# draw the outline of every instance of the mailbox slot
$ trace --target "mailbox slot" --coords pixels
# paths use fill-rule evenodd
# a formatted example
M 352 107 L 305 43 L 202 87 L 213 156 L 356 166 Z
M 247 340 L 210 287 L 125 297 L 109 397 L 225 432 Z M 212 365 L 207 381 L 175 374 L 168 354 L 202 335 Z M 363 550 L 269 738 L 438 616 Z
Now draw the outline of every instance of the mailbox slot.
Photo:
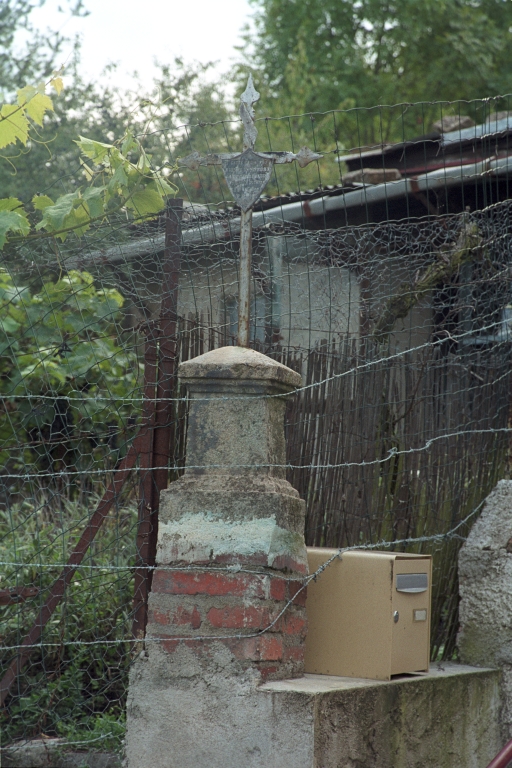
M 410 593 L 415 594 L 427 591 L 428 587 L 428 573 L 404 573 L 402 574 L 397 574 L 396 579 L 396 590 L 399 592 Z

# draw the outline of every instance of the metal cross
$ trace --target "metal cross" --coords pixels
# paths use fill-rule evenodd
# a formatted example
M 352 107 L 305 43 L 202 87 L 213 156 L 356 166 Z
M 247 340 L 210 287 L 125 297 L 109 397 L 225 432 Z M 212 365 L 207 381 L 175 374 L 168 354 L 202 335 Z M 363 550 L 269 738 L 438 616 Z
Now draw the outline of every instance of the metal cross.
M 271 176 L 274 164 L 281 164 L 296 161 L 302 168 L 322 156 L 303 146 L 297 154 L 290 152 L 255 152 L 254 147 L 258 132 L 255 125 L 253 104 L 259 99 L 260 95 L 254 88 L 252 76 L 249 75 L 247 86 L 240 100 L 240 115 L 244 128 L 243 151 L 239 153 L 211 154 L 202 157 L 198 152 L 194 152 L 180 162 L 193 170 L 197 170 L 200 166 L 221 165 L 228 186 L 236 202 L 241 207 L 240 230 L 240 267 L 238 317 L 238 345 L 247 347 L 249 343 L 250 319 L 250 289 L 252 238 L 252 210 L 268 182 Z

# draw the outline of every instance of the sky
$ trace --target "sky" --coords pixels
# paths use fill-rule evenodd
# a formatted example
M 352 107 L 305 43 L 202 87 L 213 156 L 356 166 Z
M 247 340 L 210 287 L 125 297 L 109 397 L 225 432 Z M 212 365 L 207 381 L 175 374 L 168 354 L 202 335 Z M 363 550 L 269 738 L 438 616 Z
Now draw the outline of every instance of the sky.
M 59 12 L 59 6 L 65 6 L 64 0 L 46 0 L 45 6 L 33 10 L 31 17 L 33 25 L 42 31 L 48 28 L 61 31 L 63 35 L 73 38 L 77 33 L 82 39 L 82 69 L 85 79 L 99 79 L 103 69 L 110 61 L 119 63 L 116 78 L 118 86 L 130 88 L 132 71 L 137 70 L 144 85 L 150 86 L 155 71 L 153 64 L 155 58 L 167 63 L 176 56 L 182 56 L 186 62 L 200 62 L 217 61 L 216 72 L 222 73 L 228 70 L 236 55 L 235 46 L 240 43 L 240 33 L 243 26 L 250 18 L 251 9 L 248 0 L 129 0 L 84 0 L 84 6 L 91 13 L 85 18 L 72 17 L 69 12 Z M 61 59 L 63 64 L 71 48 L 68 44 L 68 49 Z

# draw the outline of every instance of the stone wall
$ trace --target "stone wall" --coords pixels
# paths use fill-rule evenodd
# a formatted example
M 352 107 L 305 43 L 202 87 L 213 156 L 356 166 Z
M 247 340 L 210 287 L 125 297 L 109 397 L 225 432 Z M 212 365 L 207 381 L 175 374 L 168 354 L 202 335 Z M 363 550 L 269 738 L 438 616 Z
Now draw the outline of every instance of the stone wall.
M 501 669 L 503 700 L 501 718 L 503 739 L 512 738 L 512 481 L 502 480 L 488 497 L 482 510 L 459 554 L 460 608 L 460 626 L 458 645 L 462 661 L 469 664 L 495 667 Z

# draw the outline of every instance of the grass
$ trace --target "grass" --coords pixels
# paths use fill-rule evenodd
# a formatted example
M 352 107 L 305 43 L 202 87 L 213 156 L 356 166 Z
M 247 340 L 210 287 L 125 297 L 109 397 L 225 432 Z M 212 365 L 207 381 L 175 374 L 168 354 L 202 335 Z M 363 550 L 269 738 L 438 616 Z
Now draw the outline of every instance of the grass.
M 120 751 L 124 734 L 124 716 L 130 658 L 130 615 L 133 590 L 132 566 L 137 512 L 133 502 L 128 502 L 109 514 L 65 595 L 44 631 L 40 647 L 36 648 L 11 690 L 1 731 L 3 745 L 22 739 L 36 738 L 42 735 L 63 737 L 77 750 L 93 749 Z M 0 608 L 1 641 L 5 649 L 19 644 L 37 617 L 39 609 L 69 552 L 94 508 L 96 499 L 61 502 L 53 507 L 48 495 L 16 504 L 0 513 L 0 558 L 2 562 L 0 587 L 35 586 L 41 591 L 36 599 Z M 0 656 L 0 666 L 2 675 L 16 654 L 15 650 L 2 650 Z

